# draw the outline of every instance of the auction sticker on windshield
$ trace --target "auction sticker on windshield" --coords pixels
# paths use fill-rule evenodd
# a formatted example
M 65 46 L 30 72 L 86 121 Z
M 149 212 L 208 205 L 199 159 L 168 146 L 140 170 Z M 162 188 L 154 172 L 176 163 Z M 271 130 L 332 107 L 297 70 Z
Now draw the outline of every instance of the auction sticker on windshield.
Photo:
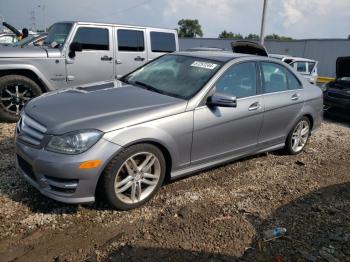
M 196 67 L 208 69 L 212 70 L 218 66 L 217 64 L 205 62 L 195 61 L 191 64 L 191 66 Z

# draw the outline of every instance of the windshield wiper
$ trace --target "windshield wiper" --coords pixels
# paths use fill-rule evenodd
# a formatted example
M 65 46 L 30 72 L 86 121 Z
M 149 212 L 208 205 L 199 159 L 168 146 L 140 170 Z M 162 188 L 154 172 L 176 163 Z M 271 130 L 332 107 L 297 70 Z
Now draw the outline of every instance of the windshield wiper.
M 139 81 L 138 81 L 133 82 L 137 85 L 144 87 L 147 90 L 157 92 L 157 93 L 169 95 L 167 92 L 160 90 L 150 85 Z

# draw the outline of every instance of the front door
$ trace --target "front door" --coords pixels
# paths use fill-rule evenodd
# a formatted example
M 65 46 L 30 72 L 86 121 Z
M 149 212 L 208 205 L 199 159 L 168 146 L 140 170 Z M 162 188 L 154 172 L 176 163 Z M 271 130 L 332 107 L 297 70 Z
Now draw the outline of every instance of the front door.
M 95 82 L 108 80 L 112 80 L 114 77 L 114 69 L 112 37 L 112 31 L 111 27 L 105 26 L 88 26 L 82 25 L 77 27 L 75 35 L 72 41 L 81 45 L 82 51 L 75 52 L 75 57 L 71 58 L 68 56 L 69 50 L 67 51 L 66 60 L 67 80 L 69 85 L 72 86 Z
M 241 155 L 254 151 L 257 147 L 258 135 L 262 124 L 264 107 L 261 95 L 258 94 L 257 67 L 255 62 L 243 62 L 232 66 L 222 75 L 215 85 L 215 92 L 222 93 L 237 97 L 237 108 L 220 107 L 210 108 L 207 106 L 202 106 L 195 109 L 194 114 L 194 122 L 193 143 L 191 159 L 191 164 L 194 165 L 229 157 Z
M 147 62 L 147 55 L 145 45 L 145 30 L 141 29 L 127 28 L 116 28 L 116 38 L 117 48 L 115 64 L 116 63 L 115 73 L 118 78 L 133 71 Z

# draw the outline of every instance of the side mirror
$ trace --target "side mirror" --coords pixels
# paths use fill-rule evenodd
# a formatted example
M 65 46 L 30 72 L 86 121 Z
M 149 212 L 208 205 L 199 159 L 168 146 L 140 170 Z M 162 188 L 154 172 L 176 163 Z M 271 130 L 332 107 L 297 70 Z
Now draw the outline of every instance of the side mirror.
M 212 107 L 237 107 L 237 101 L 236 97 L 227 95 L 226 94 L 216 93 L 207 98 L 207 106 Z
M 72 42 L 70 45 L 69 52 L 68 56 L 71 58 L 74 58 L 76 56 L 76 52 L 81 52 L 82 50 L 82 44 L 77 42 Z

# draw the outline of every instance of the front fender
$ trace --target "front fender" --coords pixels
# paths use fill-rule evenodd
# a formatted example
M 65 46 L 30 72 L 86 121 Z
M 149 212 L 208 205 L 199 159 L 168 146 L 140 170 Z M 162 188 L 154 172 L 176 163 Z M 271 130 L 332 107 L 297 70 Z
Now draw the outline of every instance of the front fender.
M 127 147 L 133 144 L 150 142 L 159 144 L 167 150 L 171 158 L 172 166 L 172 171 L 178 170 L 187 166 L 190 164 L 190 157 L 192 142 L 193 120 L 193 112 L 186 112 L 181 114 L 160 119 L 141 124 L 120 129 L 106 133 L 103 137 L 107 140 L 123 147 Z
M 1 60 L 0 67 L 0 71 L 9 70 L 14 70 L 14 71 L 18 70 L 18 71 L 22 70 L 26 70 L 30 71 L 36 75 L 50 91 L 51 90 L 53 89 L 50 84 L 50 82 L 40 70 L 35 66 L 30 64 L 18 63 L 14 63 L 10 62 L 5 64 L 3 64 Z

